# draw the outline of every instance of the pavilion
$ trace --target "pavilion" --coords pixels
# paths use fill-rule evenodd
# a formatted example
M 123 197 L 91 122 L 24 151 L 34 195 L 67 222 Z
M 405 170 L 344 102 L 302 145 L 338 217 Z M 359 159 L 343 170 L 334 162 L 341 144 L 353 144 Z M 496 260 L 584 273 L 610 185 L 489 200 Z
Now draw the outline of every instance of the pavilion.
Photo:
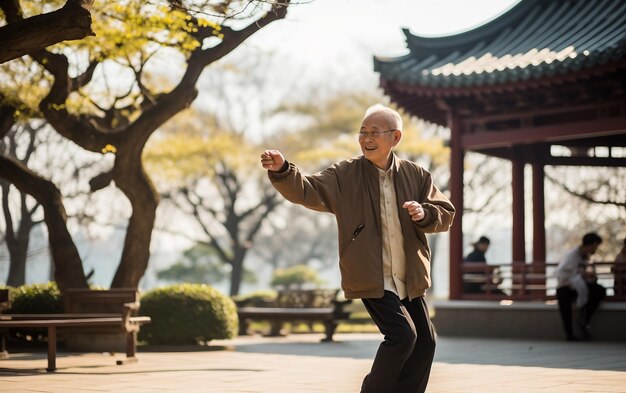
M 475 29 L 451 36 L 429 38 L 414 35 L 404 29 L 409 54 L 392 59 L 374 58 L 374 69 L 380 73 L 380 85 L 391 100 L 410 114 L 450 129 L 451 167 L 450 189 L 452 201 L 458 212 L 450 234 L 450 299 L 467 299 L 462 292 L 463 199 L 464 155 L 470 151 L 506 159 L 512 163 L 512 263 L 546 263 L 546 249 L 544 190 L 544 166 L 554 165 L 626 167 L 623 149 L 626 145 L 626 0 L 522 0 L 502 15 Z M 525 254 L 524 169 L 528 163 L 532 168 L 532 257 Z M 566 155 L 555 153 L 566 150 Z

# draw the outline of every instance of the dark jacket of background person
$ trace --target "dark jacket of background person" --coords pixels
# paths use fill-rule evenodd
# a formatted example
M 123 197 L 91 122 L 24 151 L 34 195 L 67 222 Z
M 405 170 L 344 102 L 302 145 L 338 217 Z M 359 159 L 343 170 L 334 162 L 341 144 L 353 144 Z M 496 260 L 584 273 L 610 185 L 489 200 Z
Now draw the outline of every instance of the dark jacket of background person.
M 475 249 L 467 255 L 464 259 L 465 262 L 486 262 L 485 253 L 480 250 L 476 249 Z
M 316 174 L 308 176 L 303 175 L 295 165 L 290 163 L 284 172 L 267 172 L 272 184 L 287 200 L 314 210 L 333 213 L 337 219 L 341 278 L 341 285 L 347 299 L 364 298 L 381 298 L 384 293 L 379 196 L 378 169 L 363 156 L 342 161 Z M 406 276 L 407 292 L 410 299 L 424 295 L 426 289 L 430 287 L 430 250 L 424 233 L 447 232 L 454 217 L 455 209 L 446 197 L 434 186 L 430 173 L 414 163 L 394 157 L 392 169 L 398 207 L 406 201 L 414 200 L 422 204 L 425 211 L 425 219 L 414 223 L 408 214 L 400 214 L 400 222 L 404 239 L 404 249 L 406 257 Z
M 487 262 L 485 255 L 488 248 L 489 248 L 490 242 L 489 238 L 485 237 L 486 236 L 481 236 L 478 241 L 473 244 L 473 251 L 468 254 L 464 259 L 464 262 Z

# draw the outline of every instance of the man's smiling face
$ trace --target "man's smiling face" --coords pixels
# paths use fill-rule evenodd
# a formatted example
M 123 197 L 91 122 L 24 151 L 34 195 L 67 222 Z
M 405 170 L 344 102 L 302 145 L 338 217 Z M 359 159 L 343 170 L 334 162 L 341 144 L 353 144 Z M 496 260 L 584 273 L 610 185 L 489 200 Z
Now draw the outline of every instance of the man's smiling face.
M 400 141 L 402 131 L 393 129 L 392 122 L 386 114 L 381 112 L 376 112 L 365 118 L 362 123 L 359 136 L 359 142 L 363 154 L 368 160 L 381 169 L 387 169 L 390 164 L 392 148 Z M 372 135 L 376 132 L 382 133 L 376 137 Z

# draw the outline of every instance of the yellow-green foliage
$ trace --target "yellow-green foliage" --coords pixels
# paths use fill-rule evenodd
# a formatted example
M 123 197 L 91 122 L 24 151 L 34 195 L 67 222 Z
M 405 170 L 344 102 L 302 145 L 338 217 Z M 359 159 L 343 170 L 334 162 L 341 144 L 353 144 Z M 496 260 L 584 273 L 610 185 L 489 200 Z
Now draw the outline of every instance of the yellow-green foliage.
M 223 133 L 210 136 L 191 135 L 187 136 L 177 135 L 167 135 L 150 144 L 144 155 L 144 159 L 149 172 L 159 178 L 166 180 L 171 184 L 178 182 L 185 183 L 187 179 L 199 176 L 212 176 L 217 162 L 226 162 L 231 169 L 236 169 L 242 164 L 245 154 L 253 154 L 238 136 Z
M 141 67 L 143 83 L 154 90 L 167 91 L 168 84 L 163 84 L 151 77 L 149 68 L 144 65 L 158 52 L 168 51 L 168 58 L 178 57 L 183 59 L 203 44 L 194 35 L 200 29 L 208 29 L 211 36 L 219 39 L 223 38 L 220 25 L 199 15 L 195 19 L 181 11 L 171 9 L 166 1 L 149 2 L 132 0 L 122 1 L 96 0 L 91 9 L 93 35 L 80 40 L 62 42 L 47 48 L 52 52 L 66 54 L 70 63 L 70 77 L 83 73 L 90 61 L 100 61 L 99 68 L 107 64 L 114 64 L 118 69 L 110 69 L 108 74 L 117 74 L 115 83 L 125 86 L 107 86 L 105 90 L 85 87 L 77 94 L 72 94 L 67 102 L 61 106 L 71 113 L 93 113 L 99 110 L 91 101 L 102 103 L 108 97 L 110 102 L 112 91 L 118 96 L 124 95 L 115 89 L 129 92 L 126 98 L 118 103 L 118 107 L 132 103 L 140 93 L 137 87 L 132 85 L 132 68 L 137 72 Z M 38 63 L 26 56 L 0 65 L 0 78 L 3 82 L 0 88 L 0 94 L 8 103 L 17 104 L 21 113 L 36 113 L 40 100 L 47 95 L 52 79 Z M 25 17 L 53 11 L 64 5 L 66 1 L 20 1 Z M 127 67 L 130 73 L 120 72 L 118 67 Z M 129 112 L 127 117 L 132 118 L 133 114 Z
M 18 118 L 23 119 L 28 119 L 39 113 L 39 102 L 48 94 L 49 88 L 52 82 L 52 78 L 44 72 L 42 68 L 29 57 L 23 57 L 23 58 L 7 62 L 0 65 L 0 79 L 2 82 L 0 85 L 0 104 L 8 104 L 16 108 Z
M 7 312 L 19 314 L 28 313 L 63 313 L 63 306 L 60 292 L 55 282 L 47 282 L 49 283 L 24 285 L 14 288 L 10 288 L 11 303 L 11 307 Z
M 93 28 L 95 35 L 80 41 L 77 46 L 80 49 L 90 49 L 92 57 L 102 60 L 108 58 L 129 58 L 140 53 L 148 53 L 159 46 L 177 48 L 187 55 L 201 44 L 192 34 L 198 31 L 198 27 L 210 27 L 214 36 L 222 37 L 220 26 L 210 21 L 200 18 L 195 23 L 190 16 L 183 12 L 170 9 L 164 1 L 159 5 L 150 2 L 132 1 L 113 2 L 101 0 L 97 0 L 93 7 Z
M 437 166 L 443 165 L 447 165 L 450 153 L 450 149 L 444 145 L 444 141 L 442 138 L 432 137 L 427 139 L 423 138 L 421 130 L 413 123 L 409 122 L 405 122 L 403 134 L 401 142 L 398 146 L 399 153 L 413 158 L 421 156 L 430 156 L 433 164 Z
M 140 332 L 140 339 L 151 344 L 190 344 L 205 343 L 215 339 L 226 339 L 234 337 L 237 333 L 238 321 L 237 312 L 235 304 L 228 296 L 224 295 L 214 288 L 204 284 L 179 284 L 171 286 L 152 290 L 144 294 L 141 299 L 140 314 L 150 316 L 152 320 L 150 324 L 145 325 Z
M 177 116 L 168 123 L 161 132 L 153 137 L 146 146 L 143 157 L 147 170 L 155 179 L 164 181 L 173 186 L 177 185 L 188 184 L 190 180 L 202 177 L 213 177 L 217 163 L 223 163 L 230 169 L 236 171 L 253 168 L 257 163 L 258 151 L 241 135 L 218 130 L 214 118 L 205 114 L 189 111 L 185 111 Z

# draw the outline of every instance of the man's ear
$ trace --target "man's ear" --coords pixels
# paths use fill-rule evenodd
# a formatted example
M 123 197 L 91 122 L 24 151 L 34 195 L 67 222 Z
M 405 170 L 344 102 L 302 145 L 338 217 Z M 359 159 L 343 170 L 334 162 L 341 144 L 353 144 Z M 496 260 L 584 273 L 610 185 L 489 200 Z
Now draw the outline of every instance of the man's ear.
M 402 131 L 400 130 L 395 130 L 394 133 L 394 148 L 399 143 L 402 137 Z

